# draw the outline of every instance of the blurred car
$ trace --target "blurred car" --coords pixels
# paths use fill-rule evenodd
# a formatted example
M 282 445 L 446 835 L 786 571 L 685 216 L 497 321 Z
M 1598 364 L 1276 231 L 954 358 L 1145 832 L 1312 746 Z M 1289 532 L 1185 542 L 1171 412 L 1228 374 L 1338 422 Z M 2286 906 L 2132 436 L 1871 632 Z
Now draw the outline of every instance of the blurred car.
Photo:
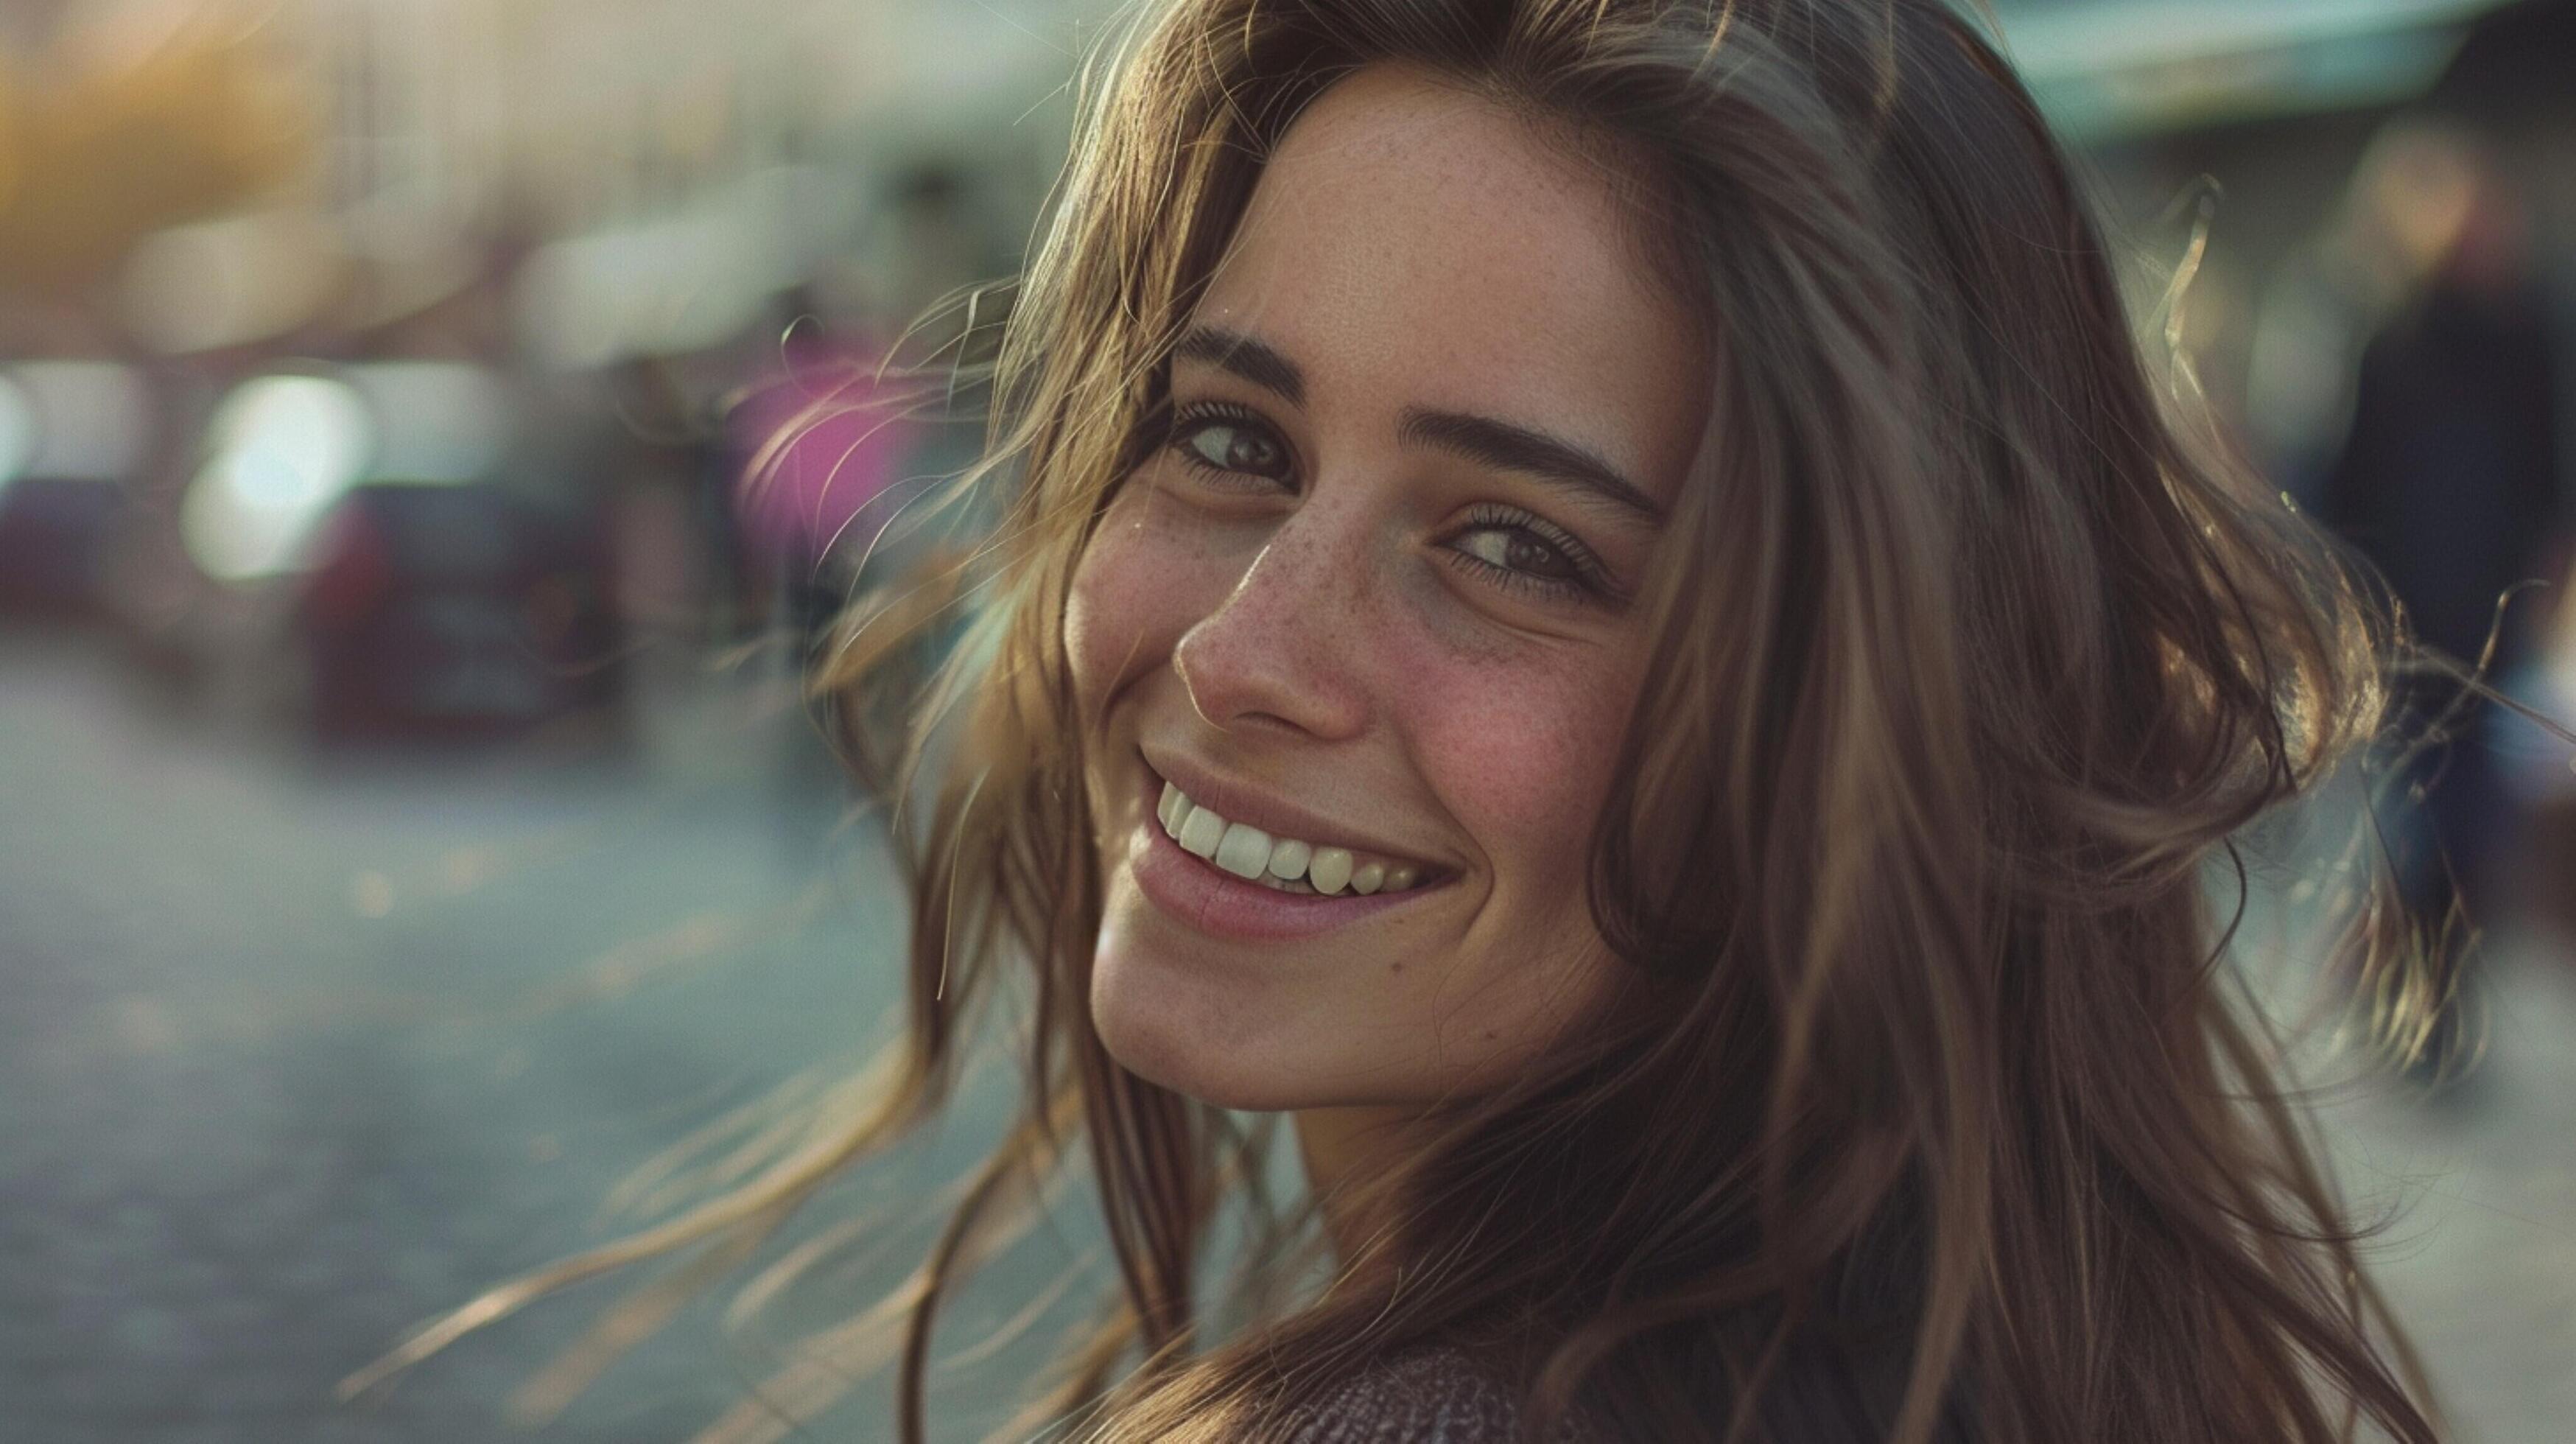
M 99 603 L 106 548 L 131 499 L 136 476 L 151 446 L 154 422 L 149 389 L 136 370 L 117 361 L 30 361 L 0 370 L 0 603 L 18 610 L 63 614 L 89 612 Z
M 324 523 L 296 598 L 293 626 L 309 671 L 307 705 L 317 730 L 335 736 L 415 724 L 522 722 L 573 711 L 607 711 L 620 703 L 623 678 L 603 530 L 582 510 L 508 480 L 480 479 L 450 484 L 379 481 L 352 487 Z
M 610 716 L 623 702 L 625 678 L 606 519 L 594 480 L 544 447 L 519 398 L 496 372 L 450 362 L 382 362 L 255 377 L 219 406 L 177 519 L 187 553 L 222 596 L 203 609 L 202 644 L 224 654 L 216 663 L 261 697 L 286 703 L 323 736 L 529 723 L 577 711 Z

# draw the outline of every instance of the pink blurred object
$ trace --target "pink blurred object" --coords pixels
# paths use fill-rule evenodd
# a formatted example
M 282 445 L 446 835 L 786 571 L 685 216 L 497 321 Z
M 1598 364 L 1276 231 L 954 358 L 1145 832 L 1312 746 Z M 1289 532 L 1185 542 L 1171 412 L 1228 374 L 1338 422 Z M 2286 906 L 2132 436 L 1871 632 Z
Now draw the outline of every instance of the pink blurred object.
M 897 381 L 880 378 L 878 362 L 857 348 L 817 344 L 796 357 L 790 368 L 758 384 L 732 409 L 728 421 L 735 455 L 745 458 L 734 495 L 746 545 L 761 554 L 815 564 L 839 544 L 863 550 L 869 541 L 854 520 L 903 475 L 902 468 L 921 440 L 922 429 L 909 415 L 916 394 Z M 885 517 L 865 526 L 873 532 Z

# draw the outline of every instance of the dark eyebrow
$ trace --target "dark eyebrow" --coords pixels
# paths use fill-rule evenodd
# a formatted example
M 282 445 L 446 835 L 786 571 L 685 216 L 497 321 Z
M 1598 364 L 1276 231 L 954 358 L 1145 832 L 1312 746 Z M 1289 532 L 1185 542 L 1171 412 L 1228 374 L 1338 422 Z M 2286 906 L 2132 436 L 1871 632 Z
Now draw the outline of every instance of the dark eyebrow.
M 1580 490 L 1654 523 L 1663 520 L 1663 507 L 1604 460 L 1586 448 L 1531 429 L 1477 415 L 1415 408 L 1406 410 L 1398 433 L 1403 440 L 1448 451 L 1470 460 Z
M 1176 358 L 1202 362 L 1222 369 L 1245 381 L 1275 393 L 1294 406 L 1302 408 L 1305 402 L 1305 384 L 1301 370 L 1277 350 L 1249 336 L 1203 325 L 1194 327 L 1179 340 L 1174 353 Z
M 1580 490 L 1651 522 L 1661 522 L 1664 510 L 1651 497 L 1591 450 L 1533 429 L 1474 414 L 1413 408 L 1405 412 L 1398 431 L 1401 440 L 1446 451 L 1476 462 Z M 1306 394 L 1303 373 L 1295 363 L 1266 343 L 1247 335 L 1200 324 L 1185 333 L 1175 347 L 1174 357 L 1212 365 L 1303 408 Z

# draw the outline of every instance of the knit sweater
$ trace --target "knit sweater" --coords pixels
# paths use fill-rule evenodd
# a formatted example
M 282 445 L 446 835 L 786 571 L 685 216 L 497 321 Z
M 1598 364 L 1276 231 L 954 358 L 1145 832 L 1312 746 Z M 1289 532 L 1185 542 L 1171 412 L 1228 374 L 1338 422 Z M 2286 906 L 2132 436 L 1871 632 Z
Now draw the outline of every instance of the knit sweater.
M 1518 1396 L 1456 1349 L 1436 1348 L 1405 1355 L 1356 1374 L 1320 1401 L 1299 1411 L 1287 1436 L 1292 1444 L 1510 1444 L 1518 1415 Z M 1571 1419 L 1553 1435 L 1556 1444 L 1607 1444 L 1604 1436 Z
M 1357 1372 L 1316 1403 L 1297 1410 L 1288 1421 L 1287 1444 L 1515 1444 L 1519 1392 L 1455 1347 L 1431 1347 L 1399 1356 Z M 1784 1367 L 1765 1401 L 1756 1437 L 1781 1441 L 1858 1440 L 1884 1438 L 1905 1378 L 1901 1373 L 1855 1374 L 1851 1365 L 1809 1357 Z M 1604 1419 L 1579 1409 L 1549 1438 L 1549 1444 L 1625 1444 L 1626 1437 Z M 1978 1436 L 1963 1401 L 1953 1398 L 1934 1430 L 1936 1444 L 1968 1444 Z

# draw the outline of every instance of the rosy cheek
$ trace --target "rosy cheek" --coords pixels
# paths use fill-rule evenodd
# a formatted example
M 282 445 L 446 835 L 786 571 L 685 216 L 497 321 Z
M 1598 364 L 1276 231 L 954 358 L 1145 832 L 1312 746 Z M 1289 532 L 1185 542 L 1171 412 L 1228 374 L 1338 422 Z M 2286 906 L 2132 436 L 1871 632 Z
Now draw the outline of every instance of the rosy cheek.
M 1401 709 L 1412 718 L 1417 760 L 1436 793 L 1497 865 L 1533 853 L 1570 856 L 1587 842 L 1604 793 L 1625 715 L 1625 679 L 1561 653 L 1539 653 L 1515 658 L 1465 657 L 1426 646 L 1391 673 L 1403 679 Z
M 1140 665 L 1157 665 L 1202 611 L 1193 611 L 1193 600 L 1212 587 L 1224 597 L 1224 578 L 1212 571 L 1217 561 L 1175 534 L 1170 518 L 1153 506 L 1141 485 L 1130 485 L 1102 519 L 1074 572 L 1074 584 L 1064 612 L 1064 646 L 1074 668 L 1074 688 L 1088 713 Z

